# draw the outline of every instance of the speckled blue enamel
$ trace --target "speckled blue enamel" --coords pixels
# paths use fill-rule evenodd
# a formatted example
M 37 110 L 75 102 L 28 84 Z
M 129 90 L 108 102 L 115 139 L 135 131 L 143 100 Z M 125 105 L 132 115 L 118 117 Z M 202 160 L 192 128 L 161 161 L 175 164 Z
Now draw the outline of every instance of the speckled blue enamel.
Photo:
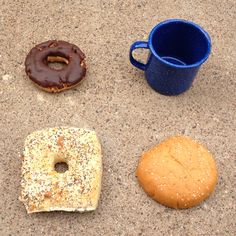
M 211 41 L 209 35 L 201 27 L 194 23 L 185 20 L 175 19 L 171 19 L 163 22 L 154 27 L 149 36 L 148 42 L 140 41 L 133 43 L 130 49 L 130 60 L 133 65 L 138 68 L 145 71 L 145 76 L 149 85 L 158 92 L 165 95 L 177 95 L 182 93 L 189 89 L 200 67 L 207 59 L 211 50 Z M 133 58 L 132 52 L 139 48 L 150 49 L 149 57 L 148 57 L 146 65 Z

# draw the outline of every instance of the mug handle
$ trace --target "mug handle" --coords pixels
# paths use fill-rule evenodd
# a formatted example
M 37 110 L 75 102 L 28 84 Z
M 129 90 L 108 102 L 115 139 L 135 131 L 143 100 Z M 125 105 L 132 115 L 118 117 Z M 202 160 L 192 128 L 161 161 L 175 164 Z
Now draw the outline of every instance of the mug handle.
M 139 41 L 135 42 L 131 45 L 130 50 L 130 51 L 129 55 L 131 64 L 138 68 L 139 69 L 143 70 L 144 72 L 146 68 L 146 65 L 140 62 L 135 59 L 134 58 L 132 54 L 134 50 L 140 48 L 149 49 L 148 44 L 148 42 L 142 41 Z

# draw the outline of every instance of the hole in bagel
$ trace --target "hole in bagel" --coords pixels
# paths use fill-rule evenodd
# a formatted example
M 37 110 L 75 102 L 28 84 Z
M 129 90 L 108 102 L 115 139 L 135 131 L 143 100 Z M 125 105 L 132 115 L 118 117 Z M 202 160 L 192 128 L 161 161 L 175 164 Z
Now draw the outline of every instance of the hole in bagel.
M 54 168 L 56 172 L 61 173 L 65 173 L 69 168 L 67 163 L 65 162 L 61 161 L 56 163 L 55 162 Z
M 47 65 L 51 68 L 55 70 L 61 70 L 65 68 L 69 63 L 68 59 L 64 57 L 59 56 L 49 55 L 46 60 Z

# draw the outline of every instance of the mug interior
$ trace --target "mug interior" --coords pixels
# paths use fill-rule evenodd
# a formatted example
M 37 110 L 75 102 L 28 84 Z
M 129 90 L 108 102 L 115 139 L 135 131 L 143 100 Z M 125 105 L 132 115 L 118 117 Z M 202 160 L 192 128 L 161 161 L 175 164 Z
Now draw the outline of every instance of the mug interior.
M 184 66 L 193 65 L 197 63 L 203 63 L 207 58 L 210 52 L 210 39 L 206 32 L 204 31 L 198 26 L 192 23 L 185 21 L 177 20 L 166 22 L 160 24 L 156 26 L 150 36 L 151 49 L 163 60 L 171 64 Z

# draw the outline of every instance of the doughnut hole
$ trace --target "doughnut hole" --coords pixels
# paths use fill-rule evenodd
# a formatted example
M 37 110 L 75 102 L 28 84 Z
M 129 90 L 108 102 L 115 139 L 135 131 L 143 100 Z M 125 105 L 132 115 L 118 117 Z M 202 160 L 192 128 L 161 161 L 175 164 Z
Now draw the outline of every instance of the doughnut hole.
M 46 60 L 46 64 L 52 69 L 57 70 L 63 70 L 69 63 L 68 59 L 64 57 L 59 56 L 49 55 Z
M 67 163 L 64 159 L 64 158 L 57 156 L 56 156 L 54 160 L 54 170 L 58 173 L 64 173 L 69 170 L 69 167 Z
M 56 164 L 55 162 L 54 168 L 56 172 L 61 173 L 66 173 L 64 172 L 68 171 L 69 168 L 67 163 L 65 162 L 57 162 Z

